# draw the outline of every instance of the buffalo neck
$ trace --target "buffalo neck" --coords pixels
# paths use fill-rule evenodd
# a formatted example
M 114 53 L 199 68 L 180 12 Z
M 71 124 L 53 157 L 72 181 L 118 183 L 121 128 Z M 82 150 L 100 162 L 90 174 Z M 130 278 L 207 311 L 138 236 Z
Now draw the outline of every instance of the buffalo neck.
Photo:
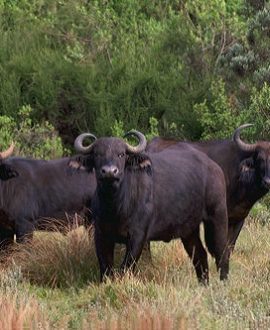
M 96 196 L 94 204 L 98 202 L 99 208 L 97 209 L 102 210 L 98 217 L 105 218 L 109 218 L 117 220 L 125 219 L 131 216 L 133 212 L 143 200 L 150 200 L 152 197 L 153 184 L 152 183 L 152 176 L 146 172 L 132 171 L 126 170 L 124 176 L 117 186 L 110 185 L 98 184 L 96 192 Z M 94 206 L 93 210 L 94 214 L 96 209 Z
M 103 182 L 105 183 L 98 184 L 97 191 L 98 192 L 96 192 L 99 203 L 102 207 L 103 213 L 116 213 L 116 209 L 115 207 L 118 195 L 119 195 L 119 187 L 112 186 L 114 185 L 112 184 L 107 183 Z

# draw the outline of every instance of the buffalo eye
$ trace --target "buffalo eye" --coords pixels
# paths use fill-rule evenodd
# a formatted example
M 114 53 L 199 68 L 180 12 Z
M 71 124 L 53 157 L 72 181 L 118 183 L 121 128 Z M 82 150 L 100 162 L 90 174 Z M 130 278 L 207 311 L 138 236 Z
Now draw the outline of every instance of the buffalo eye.
M 118 154 L 119 159 L 120 158 L 123 158 L 125 155 L 125 153 L 122 153 Z

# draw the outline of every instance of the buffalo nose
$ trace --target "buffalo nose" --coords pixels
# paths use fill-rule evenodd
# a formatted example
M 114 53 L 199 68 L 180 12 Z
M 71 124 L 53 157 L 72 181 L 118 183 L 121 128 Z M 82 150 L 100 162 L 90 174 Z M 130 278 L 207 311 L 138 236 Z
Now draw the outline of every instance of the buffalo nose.
M 265 177 L 263 180 L 263 182 L 265 186 L 265 187 L 269 189 L 270 187 L 270 178 L 269 177 Z
M 102 177 L 103 177 L 107 178 L 106 177 L 110 178 L 111 177 L 115 177 L 118 173 L 119 171 L 117 167 L 113 165 L 106 165 L 101 168 L 101 173 Z

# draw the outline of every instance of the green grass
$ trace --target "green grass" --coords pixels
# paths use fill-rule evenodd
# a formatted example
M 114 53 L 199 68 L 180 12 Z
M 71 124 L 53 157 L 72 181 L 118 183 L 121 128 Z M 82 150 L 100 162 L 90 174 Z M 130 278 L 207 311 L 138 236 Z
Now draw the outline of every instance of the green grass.
M 37 329 L 65 328 L 78 329 L 187 329 L 266 329 L 270 327 L 270 257 L 269 226 L 250 219 L 241 234 L 234 254 L 231 259 L 229 280 L 223 284 L 219 281 L 213 260 L 209 256 L 210 264 L 210 284 L 207 288 L 198 284 L 191 263 L 178 240 L 168 244 L 158 243 L 152 244 L 153 264 L 144 258 L 140 263 L 138 273 L 134 276 L 129 274 L 122 278 L 99 284 L 97 264 L 93 251 L 92 237 L 83 228 L 79 228 L 65 236 L 58 233 L 37 233 L 32 246 L 20 247 L 4 267 L 0 277 L 0 328 L 11 329 Z M 120 248 L 117 252 L 119 260 L 122 253 Z

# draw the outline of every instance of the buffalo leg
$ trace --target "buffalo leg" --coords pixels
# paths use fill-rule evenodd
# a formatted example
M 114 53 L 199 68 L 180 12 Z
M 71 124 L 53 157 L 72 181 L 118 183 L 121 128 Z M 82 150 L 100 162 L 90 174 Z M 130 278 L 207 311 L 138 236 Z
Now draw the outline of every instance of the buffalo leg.
M 212 240 L 212 244 L 211 249 L 216 261 L 217 270 L 220 271 L 220 280 L 224 280 L 227 279 L 229 270 L 229 260 L 228 237 L 228 228 L 226 218 L 223 222 L 222 220 L 222 216 L 219 217 L 215 219 L 219 219 L 221 221 L 214 221 L 208 224 L 209 228 L 211 228 L 211 231 L 213 235 Z
M 14 242 L 14 231 L 12 229 L 8 229 L 4 227 L 0 227 L 0 249 L 3 250 L 4 250 L 11 246 Z
M 145 233 L 141 232 L 129 238 L 127 243 L 126 246 L 126 253 L 123 261 L 121 265 L 121 271 L 124 272 L 130 269 L 134 272 L 136 264 L 140 257 L 144 246 L 145 246 Z
M 229 248 L 231 254 L 234 250 L 234 249 L 236 242 L 237 239 L 244 224 L 244 220 L 242 220 L 232 224 L 229 223 L 228 239 L 229 243 Z
M 209 271 L 207 258 L 207 254 L 203 246 L 199 236 L 199 230 L 198 230 L 186 238 L 182 238 L 182 241 L 185 249 L 192 261 L 197 275 L 198 281 L 204 284 L 208 284 L 209 280 Z
M 227 239 L 225 246 L 222 242 L 221 240 L 220 242 L 218 236 L 216 240 L 215 253 L 215 258 L 217 269 L 220 273 L 220 280 L 226 280 L 228 276 L 229 268 L 229 252 L 228 248 Z
M 215 259 L 216 260 L 217 270 L 220 271 L 220 279 L 223 280 L 228 277 L 229 267 L 229 253 L 227 240 L 226 229 L 225 230 L 221 228 L 210 222 L 204 224 L 205 229 L 205 242 L 208 250 Z
M 112 276 L 114 257 L 114 249 L 115 245 L 114 241 L 104 235 L 101 234 L 97 228 L 95 231 L 94 239 L 95 237 L 95 247 L 100 269 L 100 281 L 102 282 L 104 278 L 104 276 Z
M 32 222 L 28 220 L 24 219 L 20 219 L 15 222 L 16 224 L 15 230 L 16 238 L 16 242 L 19 243 L 25 243 L 32 240 L 34 228 Z

